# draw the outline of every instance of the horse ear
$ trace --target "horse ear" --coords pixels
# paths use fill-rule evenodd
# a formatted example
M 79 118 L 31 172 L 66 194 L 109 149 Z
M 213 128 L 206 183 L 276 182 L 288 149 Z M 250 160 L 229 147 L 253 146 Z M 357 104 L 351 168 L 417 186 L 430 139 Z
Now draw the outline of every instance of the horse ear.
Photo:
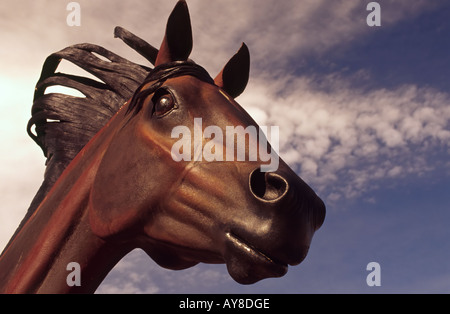
M 243 43 L 240 48 L 238 52 L 231 58 L 214 80 L 215 84 L 220 87 L 224 90 L 231 96 L 235 98 L 241 94 L 244 90 L 248 82 L 249 77 L 250 63 L 250 56 L 249 51 L 247 46 Z
M 164 38 L 156 59 L 155 66 L 174 61 L 182 61 L 187 60 L 192 50 L 193 41 L 192 38 L 192 31 L 189 13 L 187 5 L 184 0 L 179 0 L 168 19 Z

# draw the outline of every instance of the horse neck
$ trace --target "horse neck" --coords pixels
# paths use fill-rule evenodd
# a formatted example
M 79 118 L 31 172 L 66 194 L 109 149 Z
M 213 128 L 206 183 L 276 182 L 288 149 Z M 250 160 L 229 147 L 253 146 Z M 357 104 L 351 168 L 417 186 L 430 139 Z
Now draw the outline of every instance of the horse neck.
M 112 132 L 105 131 L 106 126 L 93 138 L 69 165 L 35 212 L 27 221 L 0 257 L 0 293 L 86 293 L 93 292 L 112 268 L 130 249 L 124 245 L 109 243 L 93 234 L 89 224 L 88 209 L 89 193 L 102 157 L 112 136 Z M 81 285 L 68 285 L 67 279 L 73 269 L 69 267 L 72 262 L 80 264 L 80 271 L 74 275 L 80 275 Z

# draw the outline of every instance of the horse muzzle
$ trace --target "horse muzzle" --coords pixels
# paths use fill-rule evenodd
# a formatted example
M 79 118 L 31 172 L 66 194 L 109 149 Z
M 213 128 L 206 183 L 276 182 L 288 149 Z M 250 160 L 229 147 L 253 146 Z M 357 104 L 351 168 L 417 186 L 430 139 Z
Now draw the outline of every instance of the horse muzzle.
M 296 265 L 302 262 L 307 255 L 313 234 L 323 223 L 325 216 L 325 205 L 309 186 L 305 183 L 290 169 L 286 166 L 274 172 L 261 172 L 259 168 L 252 171 L 249 176 L 249 188 L 255 209 L 251 211 L 253 215 L 249 215 L 248 220 L 244 223 L 232 225 L 225 234 L 225 252 L 224 257 L 228 271 L 235 280 L 242 284 L 250 284 L 269 277 L 280 277 L 286 274 L 289 265 Z

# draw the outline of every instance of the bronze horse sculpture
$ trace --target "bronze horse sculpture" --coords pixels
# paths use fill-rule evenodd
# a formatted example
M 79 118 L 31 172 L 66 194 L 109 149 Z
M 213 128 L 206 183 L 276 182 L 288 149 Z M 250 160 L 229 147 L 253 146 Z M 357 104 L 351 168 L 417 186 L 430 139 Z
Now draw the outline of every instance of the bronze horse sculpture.
M 204 125 L 229 126 L 258 126 L 234 99 L 245 89 L 249 75 L 249 52 L 244 44 L 213 80 L 201 66 L 188 59 L 192 48 L 192 37 L 189 13 L 185 1 L 179 1 L 169 17 L 164 38 L 159 50 L 122 28 L 116 28 L 115 35 L 154 64 L 154 68 L 139 65 L 122 58 L 99 46 L 88 44 L 74 45 L 48 57 L 36 87 L 31 119 L 28 126 L 29 134 L 42 148 L 47 159 L 45 178 L 25 217 L 0 257 L 0 293 L 93 293 L 108 273 L 122 257 L 135 248 L 141 248 L 163 268 L 184 269 L 200 263 L 225 263 L 230 275 L 239 283 L 250 284 L 265 278 L 284 276 L 289 265 L 299 264 L 306 256 L 314 232 L 322 225 L 325 215 L 325 207 L 319 196 L 280 159 L 277 171 L 261 172 L 262 161 L 173 161 L 171 147 L 175 141 L 170 132 L 178 124 L 193 129 L 193 117 L 202 117 Z M 54 72 L 62 59 L 71 61 L 99 78 L 102 82 L 83 77 Z M 66 281 L 68 264 L 77 262 L 81 268 L 81 285 L 69 286 Z M 45 94 L 45 89 L 53 85 L 61 85 L 80 90 L 86 97 L 77 97 L 53 93 Z

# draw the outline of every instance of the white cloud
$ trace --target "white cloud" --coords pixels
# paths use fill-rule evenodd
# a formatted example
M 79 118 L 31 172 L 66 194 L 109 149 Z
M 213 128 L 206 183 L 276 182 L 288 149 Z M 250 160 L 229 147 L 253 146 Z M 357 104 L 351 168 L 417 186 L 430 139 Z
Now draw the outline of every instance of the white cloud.
M 303 63 L 305 55 L 321 55 L 337 46 L 345 45 L 370 32 L 370 28 L 366 25 L 366 18 L 369 13 L 366 9 L 367 3 L 359 1 L 295 0 L 278 1 L 274 0 L 249 0 L 245 1 L 233 0 L 222 2 L 215 2 L 198 0 L 189 2 L 195 38 L 194 52 L 199 62 L 209 68 L 212 72 L 217 71 L 238 47 L 240 42 L 244 41 L 248 44 L 251 54 L 253 64 L 258 65 L 257 72 L 271 72 L 280 67 L 280 73 L 285 73 L 292 62 L 299 64 Z M 436 5 L 424 0 L 414 1 L 413 6 L 410 1 L 386 0 L 380 2 L 383 8 L 382 15 L 383 27 L 388 27 L 406 18 L 411 18 L 424 11 L 431 9 Z

